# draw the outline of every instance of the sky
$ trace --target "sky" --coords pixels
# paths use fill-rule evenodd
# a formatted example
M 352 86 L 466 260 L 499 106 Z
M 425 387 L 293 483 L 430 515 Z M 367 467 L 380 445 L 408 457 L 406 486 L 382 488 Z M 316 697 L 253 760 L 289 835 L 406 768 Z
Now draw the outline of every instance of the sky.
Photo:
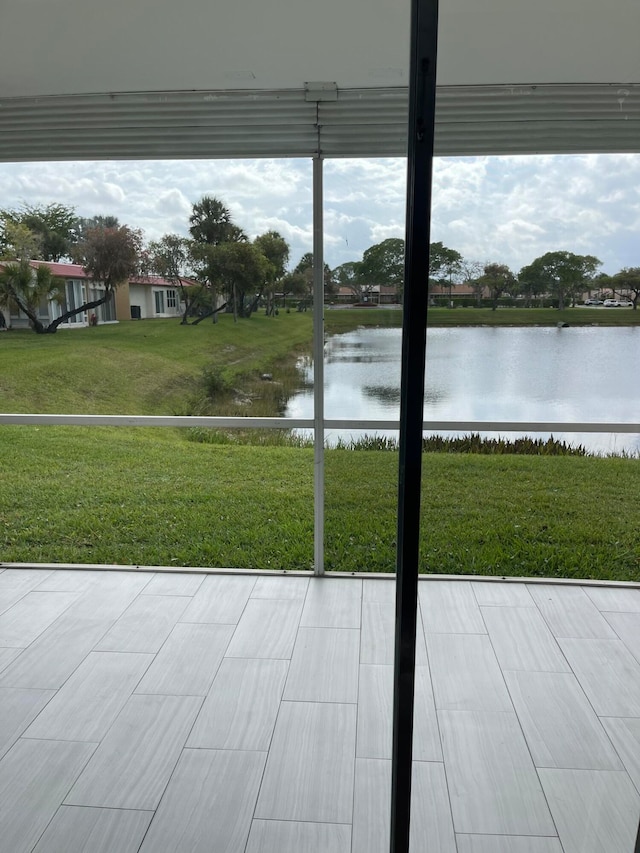
M 640 154 L 438 158 L 435 163 L 431 238 L 459 251 L 467 261 L 506 263 L 515 272 L 547 251 L 562 250 L 598 256 L 603 271 L 611 274 L 626 266 L 640 266 Z M 0 209 L 56 202 L 75 208 L 79 216 L 116 215 L 122 223 L 141 228 L 149 241 L 170 232 L 186 235 L 191 206 L 205 194 L 220 197 L 230 209 L 235 222 L 252 238 L 269 229 L 277 230 L 291 243 L 290 267 L 312 248 L 311 161 L 310 160 L 129 161 L 20 163 L 0 163 Z M 361 260 L 364 249 L 389 237 L 403 237 L 406 178 L 405 160 L 399 159 L 325 161 L 324 171 L 325 259 L 331 268 L 347 261 Z

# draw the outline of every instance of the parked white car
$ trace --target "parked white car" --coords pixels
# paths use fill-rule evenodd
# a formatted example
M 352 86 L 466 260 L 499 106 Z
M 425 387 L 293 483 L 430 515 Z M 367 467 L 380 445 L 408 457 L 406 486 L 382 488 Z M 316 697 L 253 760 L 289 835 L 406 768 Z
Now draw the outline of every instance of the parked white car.
M 604 307 L 622 307 L 622 303 L 620 301 L 612 299 L 607 299 L 603 302 Z

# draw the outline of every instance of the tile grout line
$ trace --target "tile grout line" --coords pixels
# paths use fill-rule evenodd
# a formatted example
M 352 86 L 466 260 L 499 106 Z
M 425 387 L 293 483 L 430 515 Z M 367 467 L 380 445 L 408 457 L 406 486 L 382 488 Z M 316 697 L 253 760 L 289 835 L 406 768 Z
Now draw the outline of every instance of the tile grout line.
M 528 754 L 542 795 L 547 808 L 548 813 L 555 830 L 559 843 L 563 846 L 559 834 L 558 827 L 550 806 L 549 801 L 532 754 L 525 732 L 507 682 L 504 675 L 504 671 L 501 665 L 497 654 L 481 608 L 479 607 L 482 619 L 487 629 L 487 635 L 497 664 L 500 671 L 501 677 L 512 707 L 515 718 Z M 553 634 L 556 645 L 558 645 L 557 640 Z
M 447 799 L 449 807 L 449 813 L 456 851 L 458 850 L 456 831 L 451 796 L 451 792 L 443 739 L 438 711 L 436 707 L 434 686 L 427 634 L 424 622 L 424 614 L 420 597 L 418 594 L 418 612 L 424 635 L 426 659 L 434 711 L 435 723 L 438 733 L 438 739 L 442 756 L 442 761 Z
M 283 702 L 283 698 L 289 676 L 291 664 L 296 644 L 302 616 L 306 602 L 309 588 L 308 583 L 300 609 L 294 642 L 291 651 L 291 657 L 284 660 L 288 660 L 287 673 L 283 685 L 278 706 L 270 736 L 265 759 L 261 775 L 251 816 L 249 823 L 249 829 L 242 853 L 246 853 L 254 821 L 256 820 L 256 809 L 260 798 L 273 743 L 273 739 L 278 723 Z
M 353 779 L 351 803 L 351 812 L 350 839 L 349 850 L 353 851 L 354 836 L 353 834 L 354 828 L 357 760 L 358 728 L 359 714 L 360 689 L 362 646 L 362 608 L 364 596 L 364 584 L 361 583 L 359 601 L 359 630 L 357 677 L 356 704 L 355 734 L 354 741 L 353 774 Z

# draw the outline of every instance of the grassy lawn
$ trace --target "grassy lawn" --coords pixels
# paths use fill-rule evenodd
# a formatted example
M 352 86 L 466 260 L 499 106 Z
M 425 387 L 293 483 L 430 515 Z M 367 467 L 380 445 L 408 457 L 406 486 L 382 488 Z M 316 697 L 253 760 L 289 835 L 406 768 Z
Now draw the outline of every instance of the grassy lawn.
M 0 404 L 4 412 L 61 412 L 78 414 L 101 413 L 137 414 L 183 414 L 188 400 L 198 393 L 203 369 L 213 370 L 226 383 L 245 382 L 282 362 L 290 365 L 292 351 L 310 344 L 312 329 L 311 314 L 282 313 L 274 318 L 258 314 L 235 325 L 231 315 L 223 315 L 218 323 L 204 322 L 196 326 L 182 326 L 175 320 L 132 321 L 89 328 L 59 331 L 54 335 L 36 335 L 29 331 L 12 331 L 0 335 Z
M 0 467 L 0 550 L 3 561 L 192 565 L 292 570 L 311 568 L 313 556 L 313 454 L 310 449 L 195 444 L 175 430 L 3 427 Z M 640 580 L 640 544 L 629 510 L 640 503 L 640 481 L 637 460 L 613 459 L 425 454 L 421 572 L 580 577 Z M 326 565 L 329 570 L 389 572 L 394 569 L 397 454 L 392 452 L 331 450 L 326 453 Z
M 0 472 L 0 548 L 4 561 L 99 562 L 133 564 L 191 565 L 271 568 L 310 568 L 313 551 L 312 453 L 306 450 L 198 444 L 186 441 L 180 431 L 152 429 L 3 427 Z
M 640 580 L 640 544 L 637 528 L 627 510 L 640 500 L 640 480 L 637 460 L 560 457 L 489 456 L 430 453 L 423 457 L 423 482 L 420 571 L 455 573 Z M 393 565 L 394 523 L 397 455 L 392 453 L 335 451 L 327 453 L 327 565 L 330 569 L 389 571 Z
M 0 427 L 0 558 L 6 562 L 58 562 L 225 566 L 268 569 L 310 569 L 313 557 L 313 452 L 306 448 L 195 443 L 184 430 L 35 427 Z M 633 510 L 640 504 L 639 460 L 427 453 L 425 457 L 421 570 L 430 572 L 579 577 L 640 580 L 640 544 Z M 208 413 L 223 405 L 246 414 L 277 414 L 287 383 L 295 381 L 295 353 L 308 346 L 311 335 L 311 314 L 281 314 L 278 318 L 254 317 L 235 326 L 231 317 L 187 329 L 172 321 L 152 321 L 61 332 L 51 337 L 15 332 L 0 335 L 0 391 L 3 411 L 37 412 L 184 413 L 202 402 L 204 370 L 209 379 Z M 330 571 L 394 571 L 397 453 L 338 449 L 326 452 L 326 565 Z M 336 332 L 336 318 L 345 330 L 375 317 L 401 318 L 399 310 L 327 311 L 327 327 Z M 260 373 L 273 371 L 273 382 L 261 382 Z M 466 308 L 441 312 L 458 318 Z

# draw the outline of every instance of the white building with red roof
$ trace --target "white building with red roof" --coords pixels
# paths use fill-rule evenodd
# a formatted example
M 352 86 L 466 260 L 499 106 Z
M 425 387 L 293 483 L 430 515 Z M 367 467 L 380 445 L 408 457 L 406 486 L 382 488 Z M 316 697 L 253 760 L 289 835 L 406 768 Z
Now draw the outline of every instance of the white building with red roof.
M 180 316 L 184 310 L 180 290 L 176 283 L 159 276 L 151 275 L 133 278 L 119 285 L 115 292 L 115 298 L 88 312 L 81 312 L 71 317 L 59 328 L 73 328 L 91 325 L 93 314 L 97 323 L 111 323 L 131 319 L 169 318 Z M 50 269 L 54 276 L 63 282 L 64 301 L 51 300 L 41 303 L 38 317 L 44 322 L 55 319 L 65 312 L 100 298 L 104 295 L 104 286 L 99 282 L 93 281 L 79 264 L 38 261 L 31 261 L 33 267 L 44 265 Z M 14 306 L 0 304 L 7 326 L 13 328 L 26 328 L 29 324 L 28 318 Z

